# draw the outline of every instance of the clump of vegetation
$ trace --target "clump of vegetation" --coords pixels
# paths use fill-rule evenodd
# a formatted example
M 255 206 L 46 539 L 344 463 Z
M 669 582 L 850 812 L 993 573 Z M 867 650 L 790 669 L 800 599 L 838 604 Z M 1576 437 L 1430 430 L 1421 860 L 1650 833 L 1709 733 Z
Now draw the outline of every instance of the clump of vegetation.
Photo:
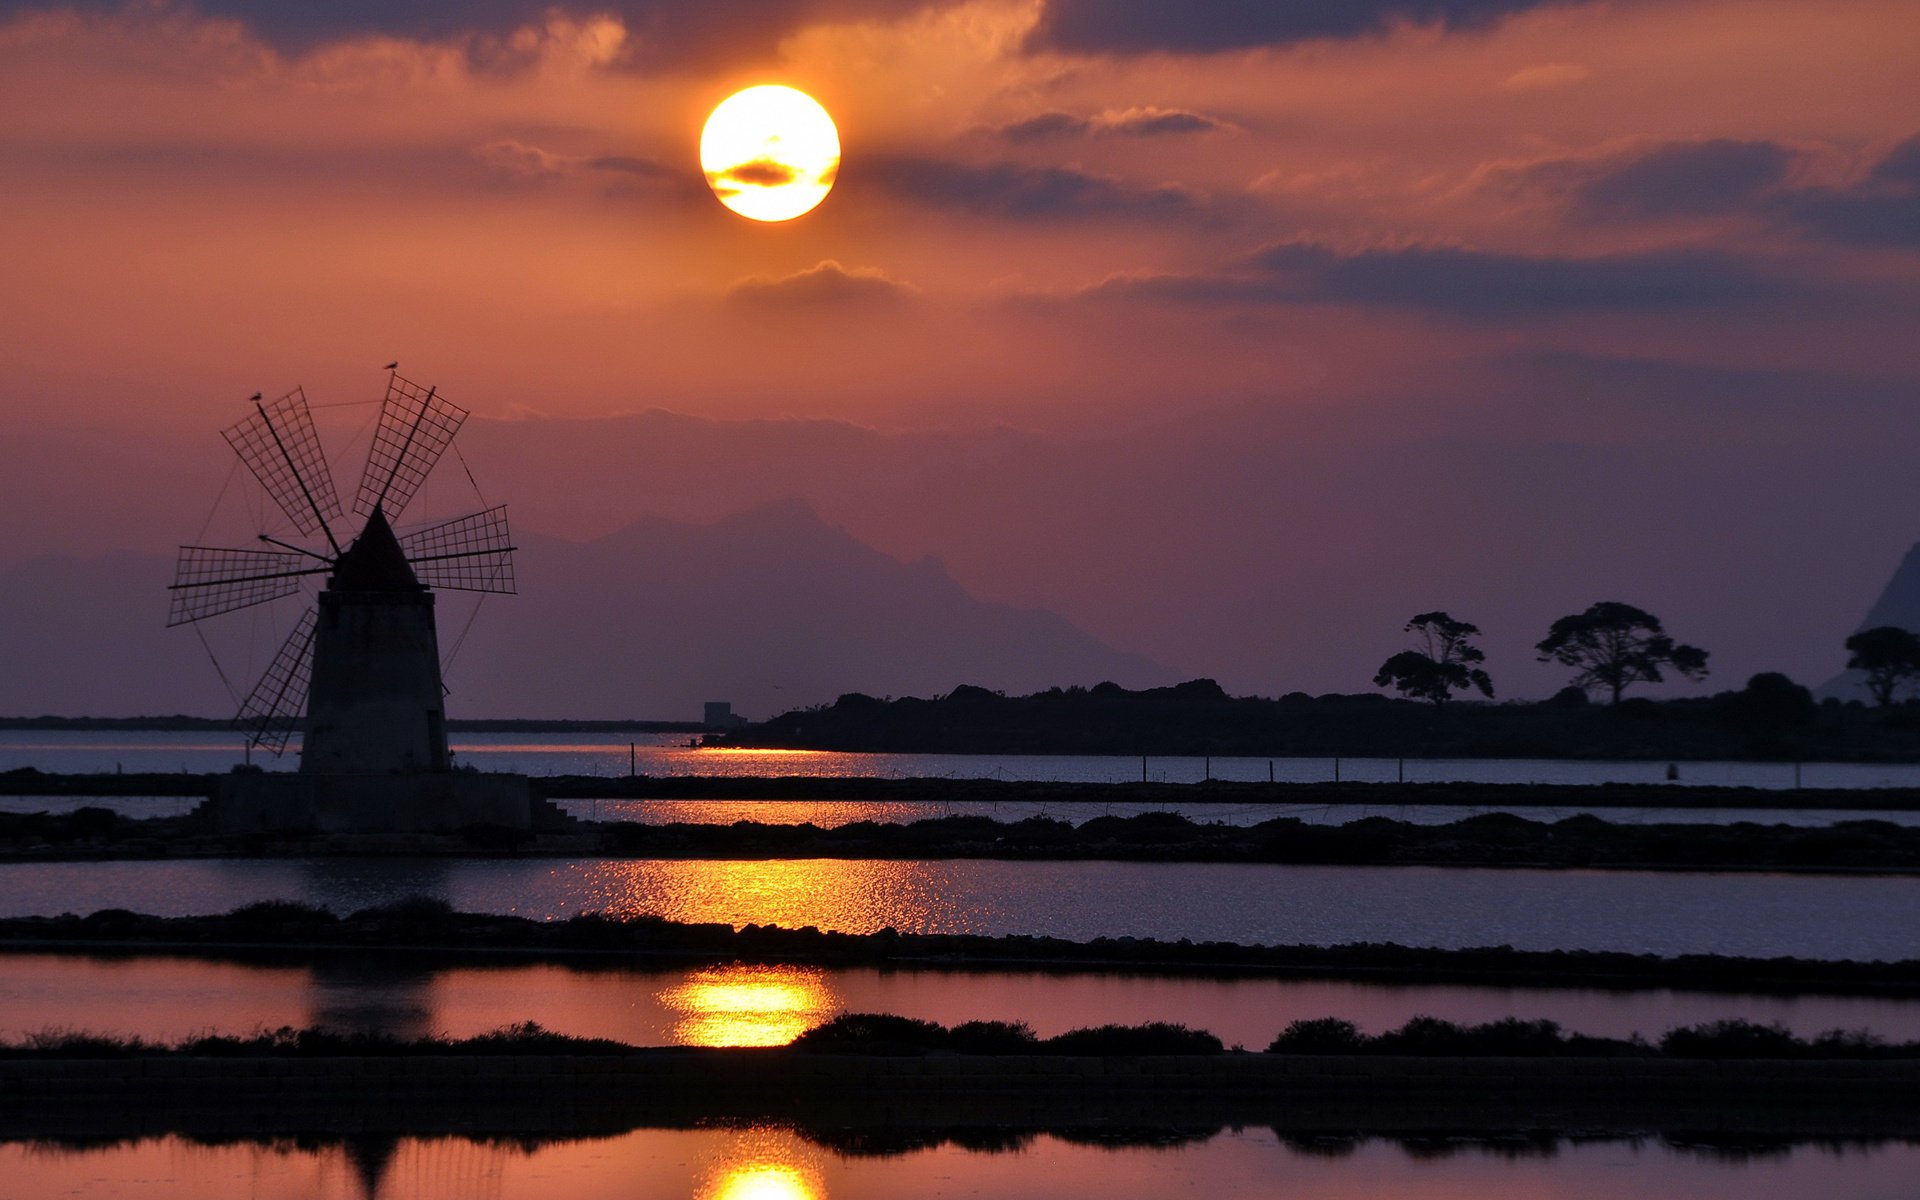
M 1112 1024 L 1071 1030 L 1047 1040 L 1045 1045 L 1049 1052 L 1080 1055 L 1216 1055 L 1225 1052 L 1222 1041 L 1211 1033 L 1172 1023 L 1153 1022 L 1134 1026 Z
M 1733 1019 L 1670 1030 L 1654 1045 L 1637 1035 L 1624 1039 L 1567 1033 L 1554 1021 L 1509 1018 L 1477 1025 L 1463 1025 L 1427 1016 L 1416 1016 L 1394 1031 L 1368 1036 L 1350 1021 L 1330 1017 L 1292 1022 L 1267 1048 L 1267 1053 L 1286 1054 L 1469 1057 L 1635 1057 L 1807 1059 L 1920 1057 L 1920 1043 L 1891 1044 L 1869 1032 L 1835 1030 L 1804 1040 L 1780 1025 Z
M 40 1058 L 85 1059 L 168 1056 L 239 1058 L 282 1057 L 396 1057 L 438 1055 L 512 1056 L 519 1055 L 622 1055 L 635 1053 L 635 1047 L 608 1039 L 580 1037 L 550 1031 L 533 1022 L 521 1022 L 468 1038 L 425 1037 L 405 1040 L 378 1033 L 284 1026 L 243 1036 L 208 1034 L 167 1042 L 55 1029 L 30 1034 L 18 1041 L 0 1042 L 0 1059 Z
M 898 1055 L 940 1052 L 967 1054 L 1153 1055 L 1222 1054 L 1225 1048 L 1214 1034 L 1160 1021 L 1136 1026 L 1108 1025 L 1073 1030 L 1042 1040 L 1023 1022 L 973 1021 L 949 1029 L 937 1023 L 887 1014 L 856 1013 L 840 1015 L 801 1034 L 792 1045 L 811 1052 L 875 1055 Z

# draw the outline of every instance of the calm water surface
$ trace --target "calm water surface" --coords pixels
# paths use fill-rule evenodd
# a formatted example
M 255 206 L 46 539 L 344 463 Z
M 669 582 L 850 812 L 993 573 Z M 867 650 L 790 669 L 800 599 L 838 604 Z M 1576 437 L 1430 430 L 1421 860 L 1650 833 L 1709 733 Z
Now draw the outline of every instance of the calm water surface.
M 547 920 L 587 911 L 661 915 L 679 921 L 806 926 L 860 933 L 891 927 L 905 931 L 1051 935 L 1080 940 L 1103 936 L 1314 944 L 1382 942 L 1451 948 L 1507 944 L 1524 949 L 1580 949 L 1864 959 L 1920 958 L 1920 877 L 1069 862 L 783 860 L 717 861 L 582 859 L 349 859 L 342 858 L 0 864 L 0 916 L 124 909 L 166 915 L 217 913 L 265 898 L 303 900 L 345 912 L 418 894 L 444 899 L 460 910 L 511 913 Z
M 1554 1020 L 1571 1031 L 1620 1037 L 1735 1017 L 1782 1024 L 1806 1037 L 1837 1028 L 1870 1030 L 1892 1041 L 1920 1040 L 1920 1002 L 1848 997 L 1779 997 L 1648 990 L 1530 989 L 1470 986 L 1389 986 L 1333 981 L 1172 977 L 1125 974 L 839 969 L 784 964 L 585 969 L 551 964 L 416 968 L 385 959 L 290 965 L 238 964 L 169 957 L 100 958 L 13 954 L 0 959 L 0 1039 L 57 1029 L 170 1041 L 208 1032 L 239 1034 L 291 1025 L 377 1031 L 400 1037 L 469 1036 L 530 1019 L 559 1032 L 642 1045 L 754 1046 L 782 1044 L 840 1012 L 885 1012 L 952 1025 L 975 1019 L 1023 1019 L 1043 1037 L 1086 1025 L 1172 1021 L 1211 1031 L 1228 1043 L 1260 1050 L 1291 1021 L 1338 1015 L 1378 1034 L 1421 1014 L 1469 1024 L 1511 1017 Z
M 573 816 L 594 821 L 632 821 L 649 824 L 730 824 L 740 821 L 834 827 L 855 822 L 902 823 L 951 816 L 973 816 L 1011 822 L 1037 816 L 1079 824 L 1097 817 L 1167 812 L 1182 815 L 1196 822 L 1247 826 L 1282 817 L 1317 825 L 1336 825 L 1377 817 L 1424 825 L 1440 825 L 1491 812 L 1515 812 L 1534 820 L 1550 822 L 1585 814 L 1613 823 L 1642 825 L 1678 823 L 1824 826 L 1843 821 L 1877 820 L 1902 825 L 1920 825 L 1920 811 L 1874 810 L 1624 807 L 1598 808 L 1574 805 L 1483 806 L 1359 804 L 1251 804 L 1205 801 L 1144 804 L 1117 802 L 947 802 L 744 799 L 740 800 L 561 800 L 558 805 Z M 195 797 L 58 797 L 0 796 L 0 812 L 68 812 L 84 806 L 104 807 L 131 817 L 184 816 L 201 802 Z
M 1139 756 L 870 754 L 807 751 L 690 749 L 679 736 L 456 734 L 452 743 L 457 760 L 483 769 L 531 774 L 625 775 L 811 776 L 996 779 L 1071 782 L 1128 782 L 1142 779 L 1143 762 Z M 246 757 L 238 733 L 19 731 L 0 731 L 0 771 L 29 765 L 50 772 L 166 771 L 223 772 Z M 1339 778 L 1356 782 L 1665 783 L 1668 763 L 1546 760 L 1407 760 L 1355 758 L 1339 760 Z M 1146 779 L 1187 784 L 1207 778 L 1247 781 L 1320 782 L 1335 778 L 1335 760 L 1328 758 L 1249 758 L 1149 757 L 1144 764 Z M 1809 764 L 1799 767 L 1800 782 L 1809 788 L 1920 787 L 1920 764 Z M 1784 790 L 1795 786 L 1794 764 L 1689 761 L 1678 765 L 1679 785 L 1730 785 Z M 294 769 L 298 757 L 291 751 L 283 758 L 259 757 L 257 762 L 274 769 Z
M 1920 1148 L 1902 1142 L 1832 1148 L 1803 1146 L 1755 1157 L 1727 1157 L 1652 1140 L 1564 1142 L 1551 1154 L 1518 1156 L 1466 1145 L 1441 1156 L 1371 1140 L 1336 1154 L 1297 1150 L 1268 1128 L 1231 1129 L 1189 1144 L 1149 1148 L 1104 1148 L 1042 1135 L 1011 1152 L 967 1150 L 950 1144 L 883 1157 L 847 1157 L 783 1128 L 636 1131 L 600 1139 L 537 1143 L 440 1138 L 297 1145 L 289 1141 L 203 1145 L 172 1136 L 81 1150 L 48 1143 L 0 1143 L 0 1192 L 13 1197 L 141 1197 L 145 1200 L 524 1200 L 896 1200 L 900 1197 L 1054 1198 L 1061 1200 L 1143 1200 L 1195 1195 L 1217 1200 L 1353 1200 L 1389 1196 L 1407 1200 L 1526 1197 L 1530 1200 L 1644 1200 L 1649 1196 L 1702 1200 L 1910 1200 L 1920 1172 Z

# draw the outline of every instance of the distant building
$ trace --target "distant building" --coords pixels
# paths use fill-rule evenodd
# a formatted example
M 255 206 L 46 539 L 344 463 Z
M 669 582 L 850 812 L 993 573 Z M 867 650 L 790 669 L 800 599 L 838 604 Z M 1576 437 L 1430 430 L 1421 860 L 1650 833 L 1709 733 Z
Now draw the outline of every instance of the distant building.
M 709 701 L 704 704 L 704 724 L 711 729 L 733 729 L 742 727 L 748 724 L 746 718 L 732 711 L 731 701 Z

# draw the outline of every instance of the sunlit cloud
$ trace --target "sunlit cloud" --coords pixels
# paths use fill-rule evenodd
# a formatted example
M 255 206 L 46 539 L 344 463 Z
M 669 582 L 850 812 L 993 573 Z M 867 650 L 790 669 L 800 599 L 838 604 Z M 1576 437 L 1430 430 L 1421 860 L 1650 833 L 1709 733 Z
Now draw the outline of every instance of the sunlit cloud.
M 1592 77 L 1593 72 L 1588 67 L 1573 63 L 1548 63 L 1523 68 L 1509 75 L 1503 82 L 1502 86 L 1512 91 L 1531 91 L 1565 87 L 1582 82 Z
M 833 260 L 824 260 L 815 266 L 793 274 L 779 277 L 750 277 L 736 282 L 727 290 L 726 299 L 731 304 L 762 307 L 843 307 L 849 305 L 897 304 L 918 295 L 918 289 L 895 279 L 876 268 L 847 268 Z
M 1054 139 L 1104 135 L 1144 137 L 1215 132 L 1234 128 L 1230 123 L 1192 111 L 1148 106 L 1106 111 L 1085 117 L 1057 111 L 1044 113 L 997 127 L 993 132 L 1005 140 L 1015 143 L 1038 142 Z

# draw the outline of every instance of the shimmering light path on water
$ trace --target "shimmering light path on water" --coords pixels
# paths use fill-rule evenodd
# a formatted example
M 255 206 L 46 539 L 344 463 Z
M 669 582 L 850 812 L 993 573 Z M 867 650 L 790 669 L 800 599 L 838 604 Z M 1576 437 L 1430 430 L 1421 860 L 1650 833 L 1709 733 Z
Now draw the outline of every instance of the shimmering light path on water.
M 1909 1200 L 1920 1171 L 1920 1149 L 1909 1143 L 1804 1145 L 1751 1154 L 1669 1145 L 1656 1139 L 1564 1141 L 1550 1153 L 1522 1154 L 1463 1143 L 1423 1143 L 1418 1152 L 1384 1140 L 1291 1147 L 1275 1130 L 1255 1128 L 1169 1138 L 1168 1145 L 1112 1148 L 1040 1135 L 996 1152 L 945 1145 L 878 1155 L 842 1154 L 787 1129 L 644 1130 L 583 1140 L 420 1138 L 202 1143 L 171 1136 L 82 1148 L 54 1143 L 0 1143 L 0 1178 L 20 1196 L 138 1196 L 145 1200 L 470 1200 L 478 1195 L 507 1200 L 890 1200 L 900 1197 L 970 1196 L 985 1200 L 1154 1200 L 1201 1195 L 1214 1200 L 1344 1200 L 1388 1196 L 1406 1200 L 1458 1200 L 1463 1197 L 1528 1197 L 1537 1200 L 1642 1200 L 1650 1195 L 1719 1200 Z
M 402 1037 L 475 1035 L 530 1018 L 556 1031 L 644 1045 L 778 1045 L 839 1012 L 884 1012 L 955 1025 L 969 1020 L 1024 1019 L 1043 1037 L 1088 1025 L 1173 1021 L 1212 1031 L 1228 1043 L 1260 1050 L 1291 1021 L 1338 1015 L 1378 1034 L 1422 1015 L 1476 1024 L 1508 1017 L 1553 1020 L 1575 1032 L 1622 1037 L 1730 1018 L 1781 1023 L 1804 1037 L 1835 1029 L 1867 1029 L 1894 1041 L 1920 1040 L 1920 1002 L 1854 997 L 1784 997 L 1687 992 L 1369 984 L 1318 980 L 1182 977 L 1114 973 L 836 969 L 792 964 L 578 968 L 547 963 L 430 968 L 388 957 L 294 965 L 253 965 L 153 956 L 113 959 L 35 954 L 0 958 L 0 1037 L 20 1038 L 52 1027 L 168 1041 L 213 1031 L 238 1034 L 288 1025 L 374 1030 Z
M 1052 935 L 1081 940 L 1101 936 L 1316 944 L 1387 941 L 1416 946 L 1457 947 L 1509 944 L 1519 948 L 1883 959 L 1920 958 L 1920 877 L 1070 862 L 829 860 L 713 861 L 586 859 L 221 859 L 0 865 L 0 916 L 121 908 L 167 915 L 220 912 L 261 899 L 298 899 L 345 912 L 418 894 L 442 897 L 458 909 L 554 918 L 586 911 L 662 915 L 679 921 L 819 927 L 852 932 L 881 930 Z
M 541 775 L 697 775 L 992 779 L 1073 782 L 1132 782 L 1143 778 L 1140 756 L 881 754 L 772 750 L 698 750 L 677 735 L 455 734 L 453 740 L 456 760 L 482 769 Z M 50 772 L 176 771 L 223 772 L 244 759 L 240 735 L 217 732 L 59 732 L 0 730 L 0 771 L 29 766 Z M 1353 758 L 1339 760 L 1338 777 L 1352 782 L 1666 783 L 1668 763 L 1505 759 L 1470 760 Z M 1205 758 L 1149 756 L 1144 765 L 1147 780 L 1188 784 L 1206 779 L 1255 781 L 1325 782 L 1336 776 L 1332 758 Z M 1797 767 L 1789 763 L 1690 762 L 1677 765 L 1679 785 L 1720 785 L 1778 789 L 1794 787 Z M 1797 768 L 1803 786 L 1827 788 L 1920 787 L 1920 764 L 1812 764 Z M 298 766 L 293 751 L 281 758 L 257 757 L 257 764 L 280 770 Z

